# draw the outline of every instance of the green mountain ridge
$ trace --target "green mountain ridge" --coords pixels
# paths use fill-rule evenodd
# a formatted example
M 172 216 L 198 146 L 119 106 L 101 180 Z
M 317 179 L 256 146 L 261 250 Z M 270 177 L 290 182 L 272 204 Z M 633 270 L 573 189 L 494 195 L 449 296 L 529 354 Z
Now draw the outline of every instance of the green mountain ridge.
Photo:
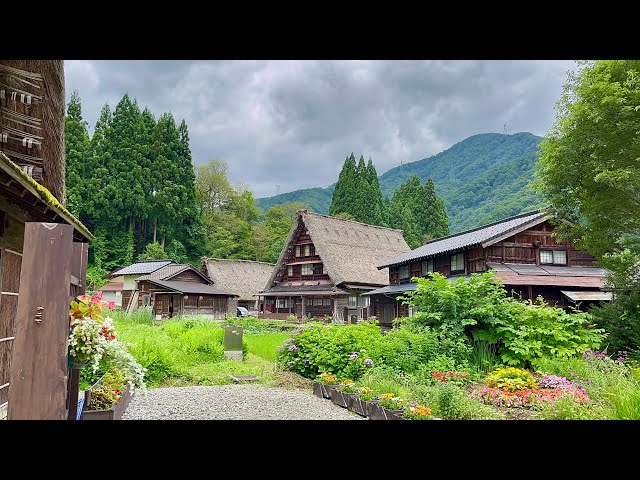
M 513 215 L 544 206 L 544 199 L 530 187 L 536 167 L 538 146 L 542 138 L 525 131 L 510 135 L 490 133 L 474 135 L 433 156 L 392 168 L 379 177 L 383 195 L 390 196 L 409 176 L 418 175 L 423 182 L 429 177 L 433 179 L 437 194 L 443 198 L 448 214 L 451 233 L 463 231 Z M 335 184 L 325 188 L 319 187 L 294 191 L 271 197 L 258 198 L 258 206 L 264 211 L 277 204 L 294 201 L 305 202 L 313 212 L 327 214 Z

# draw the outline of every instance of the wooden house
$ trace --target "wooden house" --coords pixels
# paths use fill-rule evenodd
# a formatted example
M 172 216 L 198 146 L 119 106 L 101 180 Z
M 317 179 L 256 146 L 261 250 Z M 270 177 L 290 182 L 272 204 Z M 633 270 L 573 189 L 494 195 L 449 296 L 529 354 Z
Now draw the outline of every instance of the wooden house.
M 122 293 L 124 286 L 124 276 L 119 276 L 114 278 L 108 283 L 99 288 L 98 291 L 102 293 L 102 299 L 108 302 L 113 301 L 118 309 L 122 307 Z
M 85 291 L 88 241 L 94 238 L 86 227 L 65 208 L 64 105 L 64 69 L 62 60 L 0 60 L 0 339 L 0 418 L 6 416 L 10 419 L 67 419 L 68 373 L 67 358 L 69 323 L 69 301 Z
M 389 284 L 387 271 L 377 269 L 378 265 L 410 250 L 402 235 L 402 231 L 321 215 L 301 209 L 286 240 L 282 251 L 264 289 L 259 296 L 260 309 L 266 317 L 284 318 L 292 314 L 298 317 L 332 317 L 336 322 L 347 323 L 359 321 L 370 316 L 369 297 L 361 295 L 366 292 Z
M 150 274 L 170 264 L 175 264 L 176 262 L 170 259 L 164 259 L 162 260 L 153 260 L 138 262 L 118 269 L 112 272 L 105 277 L 113 281 L 122 282 L 121 295 L 121 307 L 129 312 L 131 307 L 137 306 L 137 302 L 131 302 L 133 292 L 137 289 L 136 280 L 142 276 Z
M 237 295 L 218 289 L 211 285 L 211 280 L 190 265 L 171 263 L 151 273 L 138 277 L 136 281 L 137 287 L 133 294 L 131 302 L 134 306 L 131 308 L 148 307 L 156 317 L 161 319 L 170 318 L 179 315 L 205 315 L 217 319 L 224 319 L 227 315 L 229 302 Z
M 594 257 L 577 249 L 570 243 L 558 243 L 552 235 L 555 227 L 549 220 L 549 216 L 543 209 L 518 215 L 481 227 L 430 241 L 422 246 L 379 264 L 377 268 L 389 270 L 389 286 L 369 292 L 374 310 L 381 324 L 390 324 L 393 317 L 409 315 L 407 307 L 396 300 L 397 296 L 417 286 L 410 281 L 411 277 L 426 277 L 429 272 L 438 272 L 450 279 L 491 270 L 496 270 L 496 276 L 511 294 L 523 299 L 535 299 L 540 295 L 550 304 L 561 307 L 610 300 L 612 294 L 601 290 L 605 281 L 606 271 L 596 266 Z
M 236 316 L 236 306 L 244 307 L 251 311 L 258 309 L 257 293 L 264 289 L 273 270 L 275 264 L 264 262 L 247 260 L 210 258 L 202 257 L 202 272 L 210 278 L 216 288 L 238 295 L 229 299 L 228 310 L 228 316 Z

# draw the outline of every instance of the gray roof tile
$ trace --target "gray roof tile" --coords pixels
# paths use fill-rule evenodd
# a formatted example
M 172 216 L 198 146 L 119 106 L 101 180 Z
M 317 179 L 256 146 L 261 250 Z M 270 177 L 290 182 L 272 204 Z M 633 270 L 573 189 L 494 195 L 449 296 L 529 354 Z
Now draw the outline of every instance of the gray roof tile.
M 530 212 L 509 218 L 471 230 L 433 240 L 415 249 L 400 255 L 387 262 L 378 265 L 378 269 L 436 255 L 465 248 L 471 246 L 484 243 L 527 225 L 539 223 L 544 219 L 547 213 L 539 211 Z
M 175 262 L 172 260 L 155 260 L 157 261 L 138 262 L 123 268 L 112 273 L 110 277 L 121 275 L 149 274 L 165 266 Z

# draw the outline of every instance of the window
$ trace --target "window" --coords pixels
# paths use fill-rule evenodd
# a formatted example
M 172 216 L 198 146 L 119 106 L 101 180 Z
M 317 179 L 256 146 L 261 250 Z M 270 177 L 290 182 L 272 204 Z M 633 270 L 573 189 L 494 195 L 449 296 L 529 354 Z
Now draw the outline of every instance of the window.
M 285 299 L 279 298 L 276 301 L 276 308 L 288 308 L 289 306 L 289 299 Z
M 433 273 L 433 260 L 426 260 L 422 262 L 422 271 L 420 275 L 425 276 L 429 273 Z
M 464 270 L 464 256 L 463 252 L 458 254 L 454 255 L 451 256 L 451 261 L 450 268 L 451 272 L 462 271 Z
M 328 274 L 328 273 L 324 264 L 322 264 L 322 274 L 326 274 L 324 275 Z
M 331 306 L 332 304 L 332 299 L 330 298 L 326 298 L 324 299 L 323 300 L 323 306 Z
M 357 303 L 358 297 L 355 295 L 350 295 L 348 301 L 348 307 L 351 308 L 357 308 Z
M 405 265 L 401 265 L 399 268 L 399 275 L 400 279 L 405 279 L 409 278 L 409 265 L 407 264 Z
M 288 276 L 291 277 L 293 276 L 293 267 L 294 266 L 290 265 L 288 267 Z
M 307 257 L 311 255 L 310 249 L 310 245 L 308 244 L 307 243 L 304 247 L 304 257 L 305 255 Z
M 308 275 L 313 275 L 313 264 L 303 264 L 302 267 L 302 271 L 301 275 L 303 276 Z
M 369 306 L 370 302 L 370 297 L 368 296 L 359 296 L 357 300 L 357 304 L 359 308 L 363 308 Z
M 320 298 L 315 298 L 313 304 L 315 306 L 322 306 L 322 299 Z
M 567 265 L 567 254 L 566 250 L 540 250 L 540 264 L 548 264 Z
M 300 257 L 300 252 L 301 254 L 300 247 L 299 245 L 295 247 L 295 255 L 296 257 Z

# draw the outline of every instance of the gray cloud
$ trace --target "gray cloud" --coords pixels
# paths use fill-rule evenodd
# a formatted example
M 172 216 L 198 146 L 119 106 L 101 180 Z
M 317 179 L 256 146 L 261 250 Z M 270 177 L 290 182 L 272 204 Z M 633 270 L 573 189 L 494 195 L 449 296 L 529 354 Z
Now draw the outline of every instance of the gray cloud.
M 137 99 L 141 107 L 148 106 L 156 116 L 171 111 L 178 121 L 184 118 L 189 126 L 194 163 L 202 164 L 215 157 L 227 160 L 231 181 L 248 183 L 257 196 L 273 195 L 278 184 L 282 193 L 300 188 L 328 185 L 335 181 L 345 157 L 351 153 L 372 158 L 379 174 L 397 165 L 431 156 L 476 133 L 502 132 L 505 122 L 509 133 L 526 131 L 542 136 L 553 123 L 555 102 L 559 99 L 567 72 L 575 67 L 574 61 L 193 61 L 117 61 L 71 60 L 65 62 L 67 97 L 77 88 L 82 99 L 84 116 L 92 128 L 103 104 L 107 102 L 113 109 L 125 92 Z

